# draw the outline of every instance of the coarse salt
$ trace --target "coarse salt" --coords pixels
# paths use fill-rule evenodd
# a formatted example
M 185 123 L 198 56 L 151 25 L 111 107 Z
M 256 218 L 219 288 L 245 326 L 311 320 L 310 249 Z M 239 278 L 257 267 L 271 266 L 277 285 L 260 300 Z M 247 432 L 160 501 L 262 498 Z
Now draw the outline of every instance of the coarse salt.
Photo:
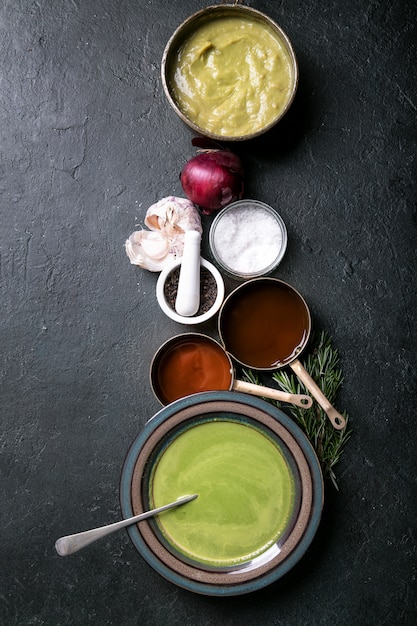
M 278 221 L 278 216 L 275 217 L 271 211 L 255 203 L 253 205 L 247 204 L 230 208 L 220 217 L 213 234 L 212 244 L 215 253 L 223 265 L 238 274 L 258 274 L 269 268 L 279 256 L 283 246 L 283 231 Z

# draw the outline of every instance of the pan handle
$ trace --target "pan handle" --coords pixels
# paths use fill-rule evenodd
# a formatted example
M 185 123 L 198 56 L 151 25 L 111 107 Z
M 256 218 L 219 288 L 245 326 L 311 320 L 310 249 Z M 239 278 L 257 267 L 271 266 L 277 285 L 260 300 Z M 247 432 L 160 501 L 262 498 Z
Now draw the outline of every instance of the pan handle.
M 258 396 L 293 404 L 306 409 L 312 406 L 312 400 L 310 396 L 301 394 L 293 394 L 267 387 L 235 379 L 233 383 L 233 388 L 235 391 L 239 391 Z
M 317 384 L 303 366 L 299 360 L 295 359 L 289 365 L 294 372 L 320 405 L 326 413 L 329 419 L 336 430 L 343 430 L 346 425 L 346 420 L 330 403 Z

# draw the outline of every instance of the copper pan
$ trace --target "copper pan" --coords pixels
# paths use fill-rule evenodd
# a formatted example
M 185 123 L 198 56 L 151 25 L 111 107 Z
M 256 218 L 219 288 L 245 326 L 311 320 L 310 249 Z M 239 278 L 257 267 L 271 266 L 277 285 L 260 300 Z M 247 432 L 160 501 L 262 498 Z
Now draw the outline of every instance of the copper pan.
M 308 408 L 313 404 L 310 395 L 298 394 L 291 394 L 280 390 L 235 379 L 233 364 L 229 356 L 220 344 L 212 338 L 203 334 L 190 332 L 178 335 L 165 342 L 158 350 L 152 360 L 150 371 L 150 381 L 152 389 L 157 399 L 164 405 L 186 396 L 205 391 L 237 391 L 292 404 L 304 408 Z M 211 356 L 206 356 L 209 348 Z M 214 370 L 214 375 L 208 370 Z M 203 352 L 202 347 L 207 348 Z
M 287 283 L 277 279 L 262 277 L 245 282 L 236 288 L 224 301 L 219 313 L 218 326 L 220 338 L 226 350 L 232 358 L 246 368 L 257 370 L 275 370 L 289 366 L 324 410 L 335 429 L 342 430 L 346 425 L 346 420 L 330 403 L 319 387 L 306 370 L 298 358 L 308 343 L 311 331 L 311 317 L 307 304 L 297 290 Z

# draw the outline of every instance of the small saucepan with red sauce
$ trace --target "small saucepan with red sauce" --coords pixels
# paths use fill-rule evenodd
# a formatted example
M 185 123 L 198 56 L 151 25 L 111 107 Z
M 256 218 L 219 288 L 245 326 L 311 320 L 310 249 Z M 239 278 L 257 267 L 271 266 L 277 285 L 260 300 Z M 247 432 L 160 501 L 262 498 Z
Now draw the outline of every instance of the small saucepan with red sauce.
M 233 365 L 230 357 L 220 344 L 214 339 L 203 334 L 190 332 L 178 335 L 165 342 L 157 351 L 152 361 L 150 371 L 150 382 L 155 395 L 162 405 L 167 405 L 176 400 L 197 393 L 207 391 L 238 391 L 293 404 L 303 408 L 308 408 L 313 404 L 310 395 L 300 394 L 291 394 L 275 389 L 235 379 Z
M 219 313 L 218 325 L 220 338 L 227 352 L 236 361 L 246 368 L 265 371 L 278 369 L 289 366 L 324 410 L 336 430 L 342 430 L 346 424 L 345 418 L 334 408 L 298 359 L 308 342 L 311 331 L 311 316 L 306 303 L 298 291 L 288 284 L 278 279 L 264 277 L 248 281 L 237 287 L 224 301 Z

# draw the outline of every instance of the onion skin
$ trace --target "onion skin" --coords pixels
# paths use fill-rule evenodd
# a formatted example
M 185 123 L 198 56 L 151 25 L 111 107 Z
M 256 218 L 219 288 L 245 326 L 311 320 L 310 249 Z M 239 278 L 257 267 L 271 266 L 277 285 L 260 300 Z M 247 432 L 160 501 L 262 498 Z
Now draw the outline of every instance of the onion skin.
M 225 149 L 210 149 L 194 157 L 187 162 L 180 175 L 181 185 L 187 197 L 200 208 L 202 213 L 208 215 L 234 201 L 242 198 L 244 190 L 244 170 L 240 158 L 229 150 Z

